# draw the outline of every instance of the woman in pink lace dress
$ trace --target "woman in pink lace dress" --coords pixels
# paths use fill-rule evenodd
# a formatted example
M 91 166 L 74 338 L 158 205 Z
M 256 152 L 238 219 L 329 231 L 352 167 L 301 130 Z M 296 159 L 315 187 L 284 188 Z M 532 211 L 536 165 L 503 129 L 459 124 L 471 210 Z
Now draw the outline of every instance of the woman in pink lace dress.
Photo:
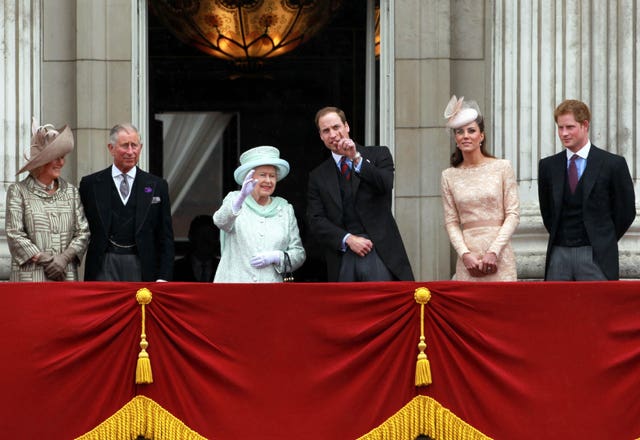
M 466 281 L 517 281 L 517 274 L 515 256 L 510 243 L 511 237 L 519 222 L 519 202 L 516 179 L 509 161 L 495 158 L 486 151 L 484 121 L 475 103 L 464 102 L 464 98 L 457 99 L 454 94 L 446 109 L 447 127 L 452 129 L 456 143 L 456 149 L 451 158 L 451 167 L 442 172 L 441 187 L 446 230 L 458 255 L 455 279 Z

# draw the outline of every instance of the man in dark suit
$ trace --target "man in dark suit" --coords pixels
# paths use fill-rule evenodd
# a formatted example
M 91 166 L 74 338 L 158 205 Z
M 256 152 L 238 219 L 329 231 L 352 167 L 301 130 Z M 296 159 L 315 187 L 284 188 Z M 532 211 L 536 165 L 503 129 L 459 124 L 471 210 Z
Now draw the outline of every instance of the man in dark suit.
M 113 127 L 110 132 L 109 151 L 113 158 L 113 165 L 102 171 L 83 177 L 78 187 L 91 233 L 86 259 L 84 279 L 88 281 L 171 281 L 174 259 L 174 246 L 168 187 L 167 181 L 143 171 L 137 165 L 142 145 L 138 131 L 132 124 L 124 123 Z
M 634 188 L 628 167 L 624 158 L 596 147 L 589 141 L 590 112 L 587 104 L 576 100 L 566 100 L 557 107 L 554 113 L 559 137 L 566 150 L 539 161 L 538 184 L 540 208 L 544 224 L 549 233 L 544 280 L 566 281 L 579 280 L 619 280 L 618 242 L 632 223 L 636 214 Z
M 413 273 L 396 223 L 391 211 L 394 174 L 393 160 L 388 147 L 364 147 L 357 145 L 349 136 L 349 126 L 343 111 L 335 107 L 326 107 L 318 111 L 315 120 L 322 140 L 332 155 L 311 172 L 309 178 L 307 216 L 309 230 L 324 249 L 329 281 L 374 281 L 413 280 Z

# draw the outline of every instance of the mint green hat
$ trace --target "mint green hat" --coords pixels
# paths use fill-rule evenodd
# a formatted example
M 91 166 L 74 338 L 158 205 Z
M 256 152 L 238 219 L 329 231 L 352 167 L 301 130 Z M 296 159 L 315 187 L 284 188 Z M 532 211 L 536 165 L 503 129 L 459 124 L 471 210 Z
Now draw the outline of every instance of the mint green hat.
M 280 158 L 280 153 L 278 149 L 272 146 L 258 146 L 245 151 L 240 157 L 240 166 L 234 172 L 234 179 L 241 186 L 249 171 L 259 166 L 268 165 L 274 166 L 277 171 L 277 181 L 281 180 L 289 174 L 290 167 L 288 162 Z

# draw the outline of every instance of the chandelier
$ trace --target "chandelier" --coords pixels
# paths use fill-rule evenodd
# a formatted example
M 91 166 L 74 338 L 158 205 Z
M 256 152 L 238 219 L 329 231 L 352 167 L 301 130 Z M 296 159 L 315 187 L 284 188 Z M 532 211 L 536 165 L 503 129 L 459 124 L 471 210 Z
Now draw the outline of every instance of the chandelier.
M 180 40 L 218 58 L 229 60 L 241 65 L 260 63 L 266 59 L 286 54 L 307 41 L 325 25 L 340 6 L 342 0 L 149 0 L 149 7 L 166 27 Z

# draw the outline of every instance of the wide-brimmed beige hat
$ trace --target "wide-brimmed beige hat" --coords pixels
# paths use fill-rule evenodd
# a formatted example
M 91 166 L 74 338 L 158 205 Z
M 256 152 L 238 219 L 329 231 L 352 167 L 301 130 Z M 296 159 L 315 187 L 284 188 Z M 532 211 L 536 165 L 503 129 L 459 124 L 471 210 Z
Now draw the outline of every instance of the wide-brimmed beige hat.
M 74 146 L 74 141 L 73 134 L 70 128 L 66 125 L 59 129 L 55 129 L 53 125 L 49 124 L 39 126 L 34 117 L 32 123 L 32 134 L 30 151 L 29 156 L 25 155 L 26 164 L 16 173 L 16 175 L 26 171 L 31 171 L 56 159 L 64 156 L 73 150 Z
M 249 171 L 259 166 L 271 165 L 277 168 L 277 181 L 281 180 L 288 175 L 290 168 L 288 162 L 280 158 L 280 153 L 278 149 L 272 146 L 258 146 L 244 152 L 240 157 L 240 166 L 234 172 L 234 179 L 241 186 L 245 178 Z

